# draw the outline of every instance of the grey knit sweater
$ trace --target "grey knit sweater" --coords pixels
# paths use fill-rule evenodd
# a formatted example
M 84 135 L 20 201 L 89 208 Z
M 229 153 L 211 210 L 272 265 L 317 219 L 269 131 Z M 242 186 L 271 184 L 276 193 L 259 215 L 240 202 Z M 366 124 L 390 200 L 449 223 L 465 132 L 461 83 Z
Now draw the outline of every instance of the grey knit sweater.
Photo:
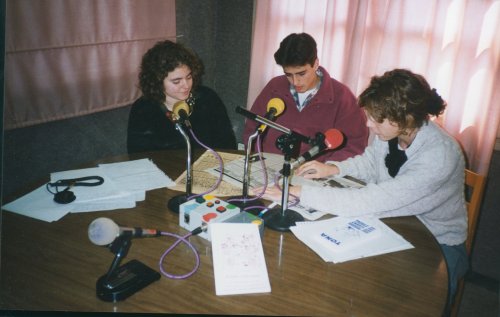
M 464 158 L 460 147 L 454 139 L 432 121 L 420 129 L 410 147 L 405 151 L 408 159 L 394 179 L 389 175 L 384 161 L 388 151 L 388 142 L 375 138 L 372 144 L 367 147 L 364 153 L 341 162 L 331 162 L 340 168 L 340 176 L 349 175 L 367 182 L 367 186 L 361 189 L 323 188 L 303 186 L 300 199 L 303 204 L 332 214 L 345 216 L 372 215 L 382 218 L 411 215 L 416 215 L 433 234 L 440 244 L 455 245 L 463 243 L 466 239 L 467 217 L 464 196 Z

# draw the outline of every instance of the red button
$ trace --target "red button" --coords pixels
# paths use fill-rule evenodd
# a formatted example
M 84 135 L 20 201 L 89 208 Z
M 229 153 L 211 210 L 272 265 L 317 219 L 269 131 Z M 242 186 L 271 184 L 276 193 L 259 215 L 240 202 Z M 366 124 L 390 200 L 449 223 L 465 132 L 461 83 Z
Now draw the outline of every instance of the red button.
M 226 208 L 223 206 L 219 206 L 215 209 L 219 212 L 223 212 L 226 211 Z
M 203 221 L 208 222 L 212 219 L 216 218 L 217 216 L 217 214 L 215 213 L 208 213 L 202 216 L 203 220 Z

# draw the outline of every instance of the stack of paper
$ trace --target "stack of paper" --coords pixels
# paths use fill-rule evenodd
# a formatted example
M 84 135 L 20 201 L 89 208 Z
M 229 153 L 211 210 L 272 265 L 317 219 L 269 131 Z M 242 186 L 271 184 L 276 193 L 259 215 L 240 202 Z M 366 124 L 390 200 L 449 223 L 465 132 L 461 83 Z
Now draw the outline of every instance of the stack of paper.
M 250 223 L 215 223 L 210 225 L 215 284 L 216 295 L 244 294 L 270 292 L 271 289 L 258 226 Z
M 69 189 L 76 195 L 76 200 L 68 204 L 59 204 L 53 201 L 53 194 L 48 191 L 45 185 L 22 197 L 1 207 L 2 209 L 49 222 L 58 220 L 70 212 L 86 212 L 102 210 L 109 210 L 135 207 L 137 201 L 145 200 L 145 191 L 163 187 L 175 186 L 174 182 L 166 175 L 148 158 L 139 160 L 99 165 L 98 167 L 52 173 L 50 179 L 51 183 L 64 179 L 72 179 L 90 176 L 99 176 L 104 179 L 104 183 L 98 186 L 75 186 Z M 59 188 L 60 192 L 66 188 Z
M 336 217 L 331 219 L 312 222 L 298 222 L 289 229 L 303 242 L 319 255 L 324 260 L 330 262 L 338 263 L 371 256 L 413 248 L 413 246 L 402 237 L 392 230 L 379 219 L 372 217 L 358 217 L 354 218 L 346 217 Z

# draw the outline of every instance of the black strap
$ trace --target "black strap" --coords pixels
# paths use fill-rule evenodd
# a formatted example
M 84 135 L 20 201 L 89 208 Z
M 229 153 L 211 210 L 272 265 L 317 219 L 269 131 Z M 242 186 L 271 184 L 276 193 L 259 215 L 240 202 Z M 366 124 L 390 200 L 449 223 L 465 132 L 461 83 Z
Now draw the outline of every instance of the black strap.
M 98 186 L 104 183 L 104 179 L 102 177 L 98 176 L 86 176 L 88 177 L 84 177 L 72 179 L 65 179 L 59 180 L 53 183 L 49 183 L 48 185 L 52 187 L 65 186 Z
M 389 175 L 394 178 L 398 173 L 401 166 L 407 161 L 407 157 L 404 150 L 398 150 L 398 139 L 397 137 L 388 141 L 389 147 L 389 152 L 385 158 L 385 164 L 388 169 Z

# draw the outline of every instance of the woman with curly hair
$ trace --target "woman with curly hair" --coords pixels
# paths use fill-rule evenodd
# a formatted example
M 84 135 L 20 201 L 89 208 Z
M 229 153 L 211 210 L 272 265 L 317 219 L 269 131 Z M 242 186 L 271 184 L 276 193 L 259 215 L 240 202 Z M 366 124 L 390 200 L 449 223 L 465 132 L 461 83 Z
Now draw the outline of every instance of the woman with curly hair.
M 193 131 L 197 138 L 204 144 L 212 148 L 231 149 L 236 149 L 236 142 L 233 129 L 224 105 L 220 98 L 212 89 L 200 85 L 201 77 L 203 73 L 203 65 L 196 55 L 181 44 L 167 40 L 157 43 L 145 53 L 142 59 L 139 76 L 139 86 L 143 95 L 132 105 L 129 117 L 127 137 L 127 148 L 129 153 L 156 150 L 186 148 L 185 140 L 176 128 L 174 123 L 169 119 L 175 103 L 179 101 L 186 101 L 192 109 L 190 120 Z M 191 140 L 192 147 L 199 147 L 198 143 Z
M 335 175 L 341 176 L 350 175 L 368 183 L 365 187 L 359 189 L 347 188 L 321 188 L 310 186 L 294 186 L 290 188 L 290 193 L 300 198 L 302 204 L 337 215 L 346 216 L 372 215 L 380 218 L 415 215 L 433 234 L 441 246 L 449 273 L 449 303 L 454 296 L 458 279 L 465 274 L 468 267 L 468 260 L 464 243 L 467 233 L 467 219 L 464 195 L 464 185 L 465 165 L 463 153 L 458 143 L 434 122 L 429 120 L 431 116 L 438 116 L 444 111 L 446 104 L 435 89 L 431 89 L 424 77 L 403 69 L 396 69 L 379 76 L 372 77 L 369 87 L 361 93 L 358 102 L 365 112 L 368 119 L 367 126 L 376 137 L 362 154 L 340 162 L 334 161 L 323 163 L 313 161 L 303 164 L 295 173 L 306 178 L 319 178 Z M 276 188 L 269 188 L 264 197 L 276 201 L 281 201 L 281 192 Z

